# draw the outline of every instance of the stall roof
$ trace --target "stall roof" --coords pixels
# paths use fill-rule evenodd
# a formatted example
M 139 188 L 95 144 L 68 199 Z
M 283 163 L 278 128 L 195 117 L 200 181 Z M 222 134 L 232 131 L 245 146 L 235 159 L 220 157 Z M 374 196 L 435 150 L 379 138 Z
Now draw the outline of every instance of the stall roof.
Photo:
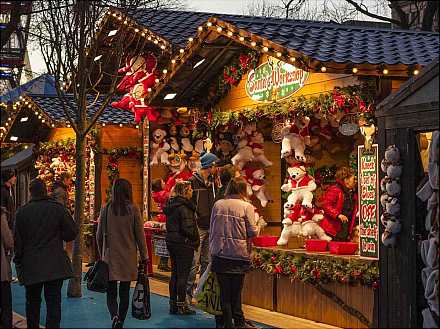
M 28 164 L 33 161 L 34 157 L 34 145 L 31 146 L 17 153 L 11 157 L 1 162 L 1 170 L 14 169 L 18 169 Z
M 420 104 L 425 104 L 425 106 L 436 108 L 438 112 L 439 106 L 439 86 L 438 82 L 439 70 L 439 56 L 433 62 L 422 70 L 419 75 L 413 77 L 404 83 L 399 90 L 385 98 L 377 107 L 376 115 L 381 116 L 390 110 L 397 107 L 410 97 L 429 84 L 430 88 L 420 97 L 418 97 L 419 109 L 421 110 Z
M 197 28 L 205 23 L 211 18 L 216 18 L 221 21 L 232 24 L 236 28 L 241 29 L 268 40 L 286 48 L 299 52 L 317 61 L 326 62 L 363 64 L 361 63 L 393 65 L 397 64 L 412 65 L 428 65 L 439 53 L 439 33 L 434 33 L 361 26 L 342 25 L 334 23 L 285 19 L 236 15 L 229 15 L 187 11 L 157 10 L 152 15 L 151 10 L 139 9 L 127 15 L 140 24 L 148 28 L 168 40 L 176 47 L 185 47 L 189 37 L 193 37 Z
M 5 103 L 13 101 L 20 97 L 22 95 L 26 93 L 37 95 L 53 96 L 56 95 L 56 91 L 55 86 L 54 77 L 48 74 L 43 74 L 36 78 L 31 80 L 26 83 L 6 92 L 6 93 L 0 96 L 0 102 Z

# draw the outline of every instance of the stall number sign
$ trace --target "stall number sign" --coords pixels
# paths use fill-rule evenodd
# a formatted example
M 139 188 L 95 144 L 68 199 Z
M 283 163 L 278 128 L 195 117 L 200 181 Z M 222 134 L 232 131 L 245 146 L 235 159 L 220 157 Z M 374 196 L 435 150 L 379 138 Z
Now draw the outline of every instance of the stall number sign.
M 256 68 L 250 71 L 247 78 L 246 87 L 246 93 L 253 101 L 262 102 L 271 102 L 284 99 L 292 95 L 304 86 L 305 82 L 310 74 L 292 65 L 278 60 L 274 58 L 268 58 L 268 61 L 263 63 Z
M 378 224 L 379 220 L 379 194 L 378 171 L 378 144 L 373 144 L 370 150 L 366 150 L 363 145 L 358 146 L 358 188 L 359 210 L 359 244 L 360 256 L 364 258 L 379 259 L 379 228 Z
M 155 254 L 160 257 L 169 257 L 169 253 L 167 248 L 165 238 L 160 236 L 153 236 L 153 242 Z

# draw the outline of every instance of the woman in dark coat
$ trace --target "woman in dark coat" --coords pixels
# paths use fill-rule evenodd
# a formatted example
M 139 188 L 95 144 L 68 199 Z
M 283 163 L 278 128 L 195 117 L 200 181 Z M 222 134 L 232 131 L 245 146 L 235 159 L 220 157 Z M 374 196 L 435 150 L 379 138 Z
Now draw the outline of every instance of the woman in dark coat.
M 138 271 L 137 251 L 139 251 L 140 257 L 140 262 L 145 263 L 148 261 L 148 256 L 143 227 L 143 221 L 137 206 L 133 204 L 132 197 L 132 186 L 126 179 L 116 179 L 113 185 L 111 201 L 101 209 L 97 233 L 98 249 L 102 259 L 109 265 L 109 286 L 107 292 L 107 304 L 109 312 L 113 321 L 112 328 L 122 328 L 129 306 L 129 302 L 130 282 L 136 280 Z M 106 219 L 108 236 L 105 242 L 102 223 Z M 118 280 L 119 282 L 119 307 L 118 304 Z
M 173 195 L 168 202 L 164 212 L 167 217 L 166 226 L 167 232 L 166 237 L 167 247 L 170 255 L 172 271 L 171 278 L 169 285 L 170 301 L 170 314 L 180 314 L 182 315 L 195 314 L 195 311 L 191 310 L 185 301 L 186 297 L 186 285 L 191 268 L 195 250 L 199 247 L 200 240 L 194 213 L 195 207 L 191 200 L 193 191 L 189 181 L 177 182 L 174 188 Z
M 348 241 L 353 230 L 356 225 L 356 219 L 358 210 L 356 189 L 357 181 L 353 169 L 346 167 L 342 167 L 337 170 L 335 177 L 337 183 L 329 187 L 324 194 L 322 198 L 322 208 L 324 211 L 324 218 L 319 225 L 324 229 L 324 231 L 332 237 L 334 241 Z

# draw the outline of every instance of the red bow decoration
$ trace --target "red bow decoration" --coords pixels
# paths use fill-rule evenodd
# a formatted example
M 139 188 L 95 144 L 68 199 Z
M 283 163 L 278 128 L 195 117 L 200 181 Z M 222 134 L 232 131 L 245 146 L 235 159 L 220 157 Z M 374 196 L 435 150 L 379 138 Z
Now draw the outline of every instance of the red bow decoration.
M 241 68 L 244 69 L 246 69 L 248 67 L 250 60 L 250 56 L 243 54 L 241 54 L 239 58 Z

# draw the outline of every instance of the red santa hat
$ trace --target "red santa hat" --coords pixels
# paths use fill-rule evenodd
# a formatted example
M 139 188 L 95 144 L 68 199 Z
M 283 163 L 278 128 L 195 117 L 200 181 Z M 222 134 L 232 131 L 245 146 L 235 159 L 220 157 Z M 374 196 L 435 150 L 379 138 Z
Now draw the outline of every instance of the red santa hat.
M 293 163 L 295 164 L 291 164 L 290 167 L 291 168 L 298 168 L 304 172 L 306 172 L 306 169 L 304 165 L 300 163 Z

